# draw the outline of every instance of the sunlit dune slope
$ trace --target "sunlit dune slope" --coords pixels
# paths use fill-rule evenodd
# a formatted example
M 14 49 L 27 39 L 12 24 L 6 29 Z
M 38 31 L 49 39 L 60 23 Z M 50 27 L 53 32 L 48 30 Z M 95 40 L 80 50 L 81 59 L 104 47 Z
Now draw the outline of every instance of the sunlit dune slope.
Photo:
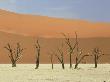
M 74 34 L 75 31 L 78 32 L 79 36 L 82 37 L 109 37 L 110 35 L 110 23 L 93 22 L 86 21 L 80 20 L 72 20 L 66 19 L 52 18 L 44 16 L 40 16 L 30 15 L 19 14 L 3 10 L 0 10 L 0 30 L 3 31 L 11 33 L 19 34 L 24 35 L 32 36 L 47 37 L 59 37 L 60 33 L 69 33 L 71 37 L 72 35 L 70 34 Z

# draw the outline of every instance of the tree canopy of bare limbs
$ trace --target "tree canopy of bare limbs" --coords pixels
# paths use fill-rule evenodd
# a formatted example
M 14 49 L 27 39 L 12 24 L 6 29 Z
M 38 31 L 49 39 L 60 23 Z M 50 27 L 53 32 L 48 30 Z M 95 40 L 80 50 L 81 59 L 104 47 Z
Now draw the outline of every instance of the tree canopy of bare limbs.
M 83 54 L 83 50 L 80 48 L 79 47 L 78 37 L 76 32 L 75 31 L 76 39 L 76 54 L 77 52 L 75 60 L 76 61 L 75 64 L 75 68 L 73 69 L 77 69 L 80 62 L 87 56 L 90 56 L 88 54 L 86 55 Z
M 64 57 L 63 46 L 63 42 L 61 48 L 59 48 L 57 49 L 57 53 L 55 53 L 55 55 L 59 61 L 62 65 L 62 69 L 65 69 L 64 62 Z
M 36 51 L 37 51 L 36 56 L 36 65 L 35 69 L 38 69 L 39 67 L 40 57 L 40 53 L 41 47 L 40 46 L 39 41 L 38 39 L 35 45 Z
M 73 45 L 71 42 L 69 36 L 68 37 L 63 33 L 64 38 L 65 36 L 65 41 L 68 47 L 69 58 L 70 64 L 70 68 L 72 68 L 72 55 L 74 54 L 74 50 L 76 47 L 76 43 L 77 45 L 76 41 Z
M 97 68 L 98 61 L 101 56 L 105 54 L 102 53 L 102 50 L 98 48 L 94 48 L 92 52 L 92 53 L 94 57 L 95 68 Z
M 12 65 L 12 67 L 16 67 L 16 62 L 21 58 L 23 54 L 22 53 L 24 49 L 22 48 L 21 47 L 20 43 L 17 43 L 17 44 L 16 48 L 12 48 L 12 47 L 8 42 L 7 46 L 3 47 L 7 50 L 8 50 L 9 54 L 8 55 L 11 61 Z

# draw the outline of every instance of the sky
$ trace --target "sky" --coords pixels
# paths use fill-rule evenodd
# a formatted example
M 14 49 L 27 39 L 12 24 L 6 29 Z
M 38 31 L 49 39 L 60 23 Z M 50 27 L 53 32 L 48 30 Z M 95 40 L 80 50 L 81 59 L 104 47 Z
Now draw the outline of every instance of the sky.
M 110 22 L 110 0 L 0 0 L 0 8 L 2 9 L 9 10 L 14 12 L 26 14 L 39 15 L 53 17 L 69 19 L 80 19 L 92 21 L 105 22 Z

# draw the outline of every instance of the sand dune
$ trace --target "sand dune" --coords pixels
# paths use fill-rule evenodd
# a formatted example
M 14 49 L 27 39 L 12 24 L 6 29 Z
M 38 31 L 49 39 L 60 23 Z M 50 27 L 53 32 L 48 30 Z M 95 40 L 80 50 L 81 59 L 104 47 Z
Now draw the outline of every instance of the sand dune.
M 96 23 L 80 20 L 68 20 L 64 19 L 52 18 L 44 16 L 37 16 L 27 15 L 17 14 L 12 12 L 1 10 L 0 11 L 0 63 L 10 63 L 10 61 L 7 55 L 8 53 L 4 48 L 4 46 L 8 43 L 13 44 L 11 45 L 15 46 L 16 42 L 20 42 L 25 49 L 26 47 L 26 49 L 23 54 L 24 54 L 22 59 L 18 62 L 21 63 L 35 63 L 35 56 L 36 52 L 35 49 L 34 44 L 36 40 L 36 37 L 40 37 L 41 50 L 41 54 L 40 63 L 50 63 L 49 56 L 49 52 L 51 52 L 51 50 L 55 50 L 59 45 L 60 47 L 60 42 L 64 41 L 64 39 L 58 37 L 62 37 L 61 32 L 66 33 L 70 33 L 70 37 L 74 37 L 74 31 L 77 31 L 78 33 L 78 37 L 80 37 L 79 42 L 80 40 L 80 47 L 84 49 L 84 53 L 92 52 L 91 51 L 91 49 L 95 47 L 100 47 L 104 52 L 105 53 L 109 54 L 110 52 L 110 23 Z M 104 56 L 99 63 L 110 63 L 110 55 L 106 56 Z M 86 62 L 89 63 L 93 63 L 93 58 L 87 58 Z M 69 59 L 67 53 L 65 55 L 65 62 L 68 63 L 69 61 Z M 58 63 L 57 59 L 55 57 L 54 63 Z M 73 63 L 74 61 L 74 56 L 73 58 Z M 87 38 L 88 37 L 90 38 Z M 74 42 L 74 39 L 73 40 Z
M 35 63 L 35 56 L 36 52 L 35 48 L 34 44 L 35 45 L 36 38 L 31 37 L 27 36 L 18 35 L 9 33 L 1 32 L 0 33 L 0 63 L 10 63 L 10 61 L 8 57 L 8 51 L 4 49 L 4 45 L 5 47 L 7 43 L 9 43 L 13 46 L 11 47 L 15 47 L 17 42 L 20 42 L 23 48 L 26 48 L 23 53 L 23 56 L 18 63 Z M 91 53 L 92 49 L 96 47 L 98 47 L 102 49 L 103 53 L 107 54 L 109 55 L 104 55 L 99 61 L 99 63 L 110 63 L 110 38 L 79 38 L 80 47 L 83 49 L 84 54 Z M 41 52 L 40 63 L 50 63 L 49 55 L 51 54 L 48 54 L 52 51 L 56 51 L 57 48 L 61 46 L 61 42 L 65 40 L 61 38 L 39 38 L 39 39 L 41 46 Z M 93 59 L 92 57 L 88 57 L 86 58 L 85 58 L 83 62 L 89 63 L 93 63 Z M 69 57 L 67 53 L 67 52 L 65 54 L 65 55 L 64 59 L 65 63 L 69 63 Z M 54 57 L 54 63 L 58 63 L 58 61 L 56 57 Z M 72 58 L 74 64 L 74 59 L 75 57 L 74 58 L 75 53 Z M 75 40 L 76 39 L 72 39 L 74 43 Z M 64 47 L 67 48 L 67 46 Z M 66 50 L 65 51 L 68 51 Z
M 93 22 L 86 21 L 82 20 L 70 20 L 64 19 L 52 18 L 44 16 L 39 16 L 27 15 L 19 14 L 3 10 L 0 10 L 0 30 L 6 32 L 12 33 L 25 35 L 30 36 L 48 37 L 60 37 L 59 35 L 61 32 L 66 33 L 70 33 L 70 36 L 72 36 L 71 34 L 75 35 L 74 34 L 74 31 L 77 31 L 80 37 L 110 37 L 110 23 Z

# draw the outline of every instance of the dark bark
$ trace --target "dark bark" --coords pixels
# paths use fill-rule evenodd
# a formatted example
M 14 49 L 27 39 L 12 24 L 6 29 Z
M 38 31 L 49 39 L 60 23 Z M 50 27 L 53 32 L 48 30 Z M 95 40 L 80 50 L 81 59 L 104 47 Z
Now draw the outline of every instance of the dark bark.
M 72 58 L 70 54 L 70 68 L 72 68 Z
M 51 53 L 51 58 L 52 70 L 53 68 L 53 55 Z
M 72 66 L 72 55 L 74 52 L 75 47 L 76 49 L 76 43 L 72 46 L 69 36 L 68 38 L 64 33 L 63 35 L 65 38 L 65 43 L 67 44 L 69 52 L 69 57 L 70 67 L 71 70 Z M 76 37 L 77 39 L 77 36 Z
M 83 55 L 82 57 L 78 58 L 77 56 L 76 58 L 76 62 L 74 70 L 75 69 L 79 68 L 78 67 L 78 66 L 83 59 L 87 56 L 90 56 L 88 55 Z M 79 55 L 81 56 L 81 54 Z
M 101 56 L 104 55 L 100 49 L 98 48 L 94 48 L 93 51 L 94 60 L 95 68 L 99 67 L 98 66 L 98 61 Z
M 75 69 L 79 68 L 78 67 L 78 58 L 76 56 L 76 62 L 74 70 Z
M 60 58 L 56 55 L 57 58 L 62 65 L 62 69 L 65 69 L 64 62 L 64 61 L 63 57 Z
M 21 58 L 22 54 L 22 53 L 24 49 L 22 48 L 21 47 L 20 43 L 17 43 L 16 49 L 15 47 L 14 50 L 8 42 L 7 46 L 3 47 L 8 50 L 10 54 L 8 54 L 9 57 L 11 61 L 12 65 L 12 67 L 16 67 L 16 62 Z
M 62 69 L 65 69 L 64 62 L 64 56 L 63 47 L 63 43 L 61 49 L 58 48 L 58 54 L 60 54 L 60 56 L 56 54 L 55 55 L 60 63 L 62 64 Z
M 52 70 L 53 68 L 53 62 L 52 64 Z
M 12 67 L 16 67 L 16 62 L 12 62 Z
M 95 61 L 95 68 L 97 68 L 97 63 Z
M 62 63 L 62 69 L 65 69 L 64 63 Z
M 97 67 L 97 62 L 98 64 L 97 59 L 95 55 L 95 61 L 94 59 L 95 67 L 96 69 Z
M 36 60 L 36 65 L 35 69 L 38 69 L 39 68 L 40 56 L 40 45 L 38 39 L 35 46 L 37 51 Z
M 36 62 L 36 68 L 34 69 L 38 69 L 39 67 L 39 57 Z
M 75 64 L 75 68 L 73 69 L 77 69 L 78 68 L 78 64 Z

